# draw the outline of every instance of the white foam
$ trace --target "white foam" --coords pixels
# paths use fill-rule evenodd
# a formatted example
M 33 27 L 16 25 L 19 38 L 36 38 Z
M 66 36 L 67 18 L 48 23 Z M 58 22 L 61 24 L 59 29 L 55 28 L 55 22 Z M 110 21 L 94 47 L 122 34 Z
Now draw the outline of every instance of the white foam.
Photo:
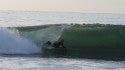
M 0 30 L 0 54 L 29 54 L 40 53 L 41 52 L 41 48 L 37 47 L 35 44 L 28 40 L 23 38 L 18 37 L 12 32 L 8 29 L 2 28 Z

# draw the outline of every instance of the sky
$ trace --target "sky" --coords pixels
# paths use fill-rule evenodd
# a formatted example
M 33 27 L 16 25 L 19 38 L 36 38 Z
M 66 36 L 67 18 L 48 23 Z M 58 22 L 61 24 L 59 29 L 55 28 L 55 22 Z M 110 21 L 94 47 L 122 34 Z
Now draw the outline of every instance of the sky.
M 0 10 L 14 10 L 29 11 L 49 11 L 64 12 L 77 12 L 92 13 L 125 13 L 125 0 L 0 0 Z

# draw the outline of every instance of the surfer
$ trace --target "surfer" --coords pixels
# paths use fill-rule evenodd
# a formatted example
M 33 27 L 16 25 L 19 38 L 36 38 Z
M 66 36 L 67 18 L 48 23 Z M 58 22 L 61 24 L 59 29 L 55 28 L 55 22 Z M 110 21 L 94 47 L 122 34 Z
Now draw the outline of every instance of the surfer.
M 63 42 L 64 44 L 64 39 L 62 39 L 58 42 L 54 42 L 53 44 L 49 41 L 46 42 L 46 44 L 50 45 L 55 48 L 65 48 Z
M 47 41 L 46 44 L 50 45 L 53 44 L 49 41 Z
M 55 48 L 55 52 L 60 54 L 64 54 L 63 55 L 67 53 L 67 49 L 64 45 L 64 39 L 61 39 L 60 41 L 52 43 L 49 41 L 46 42 L 46 44 L 50 46 Z

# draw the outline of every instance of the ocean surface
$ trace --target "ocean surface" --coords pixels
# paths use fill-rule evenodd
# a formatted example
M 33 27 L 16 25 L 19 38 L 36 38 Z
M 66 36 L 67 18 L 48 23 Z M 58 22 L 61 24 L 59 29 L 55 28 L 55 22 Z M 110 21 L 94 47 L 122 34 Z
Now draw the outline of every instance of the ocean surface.
M 30 12 L 16 11 L 0 11 L 0 25 L 1 27 L 5 27 L 9 26 L 7 27 L 13 26 L 11 27 L 16 26 L 31 26 L 38 25 L 53 24 L 69 24 L 73 23 L 84 24 L 82 23 L 91 24 L 95 23 L 106 24 L 125 24 L 124 21 L 125 23 L 125 14 L 116 14 L 106 13 L 108 14 L 104 13 L 72 13 L 68 12 L 70 13 L 56 12 L 34 12 L 28 11 Z
M 75 13 L 53 12 L 41 12 L 21 11 L 0 11 L 0 70 L 124 70 L 125 68 L 125 37 L 125 14 L 97 13 Z M 51 41 L 53 43 L 57 41 L 61 41 L 59 40 L 64 39 L 64 46 L 66 46 L 67 50 L 56 49 L 50 46 L 45 44 L 47 41 Z

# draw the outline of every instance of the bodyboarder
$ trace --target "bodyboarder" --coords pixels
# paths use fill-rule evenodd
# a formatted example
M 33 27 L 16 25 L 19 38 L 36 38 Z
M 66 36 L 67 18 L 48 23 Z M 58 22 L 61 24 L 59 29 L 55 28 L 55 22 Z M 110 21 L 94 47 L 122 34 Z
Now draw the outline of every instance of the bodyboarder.
M 47 43 L 46 44 L 50 45 L 55 48 L 65 48 L 63 42 L 64 44 L 64 39 L 62 39 L 58 42 L 51 43 L 50 41 L 45 42 Z

